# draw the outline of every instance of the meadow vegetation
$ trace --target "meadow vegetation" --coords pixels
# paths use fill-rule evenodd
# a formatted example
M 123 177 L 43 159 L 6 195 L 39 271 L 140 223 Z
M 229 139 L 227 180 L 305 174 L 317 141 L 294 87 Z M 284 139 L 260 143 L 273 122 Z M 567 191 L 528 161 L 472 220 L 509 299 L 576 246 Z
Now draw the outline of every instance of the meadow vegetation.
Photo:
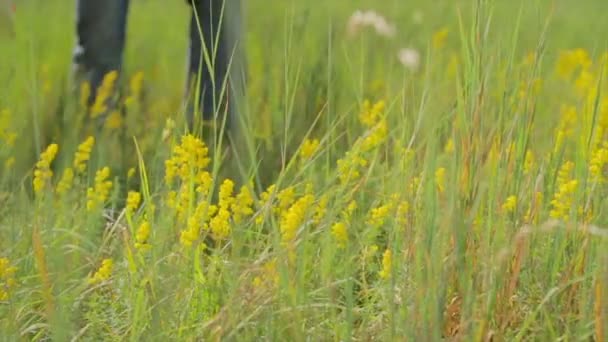
M 236 127 L 224 133 L 221 120 L 193 133 L 185 129 L 182 105 L 188 8 L 179 1 L 133 0 L 123 74 L 108 73 L 92 107 L 86 103 L 90 88 L 69 81 L 70 55 L 73 43 L 73 2 L 60 0 L 34 1 L 18 1 L 14 38 L 0 38 L 0 334 L 2 340 L 337 340 L 486 341 L 495 340 L 607 340 L 608 332 L 608 53 L 605 1 L 340 1 L 246 1 L 248 91 Z M 104 117 L 106 98 L 119 104 Z

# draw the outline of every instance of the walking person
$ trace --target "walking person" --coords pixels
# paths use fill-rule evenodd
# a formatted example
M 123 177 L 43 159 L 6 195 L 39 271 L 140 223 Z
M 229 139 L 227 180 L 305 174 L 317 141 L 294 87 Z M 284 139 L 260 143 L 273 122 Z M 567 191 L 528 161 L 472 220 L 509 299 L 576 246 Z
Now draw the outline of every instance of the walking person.
M 192 130 L 195 115 L 202 115 L 203 120 L 215 119 L 215 114 L 221 114 L 227 109 L 229 123 L 237 111 L 238 100 L 244 91 L 244 56 L 240 40 L 241 34 L 241 7 L 240 0 L 187 0 L 192 9 L 189 32 L 188 71 L 186 94 L 188 102 L 187 119 Z M 77 43 L 73 56 L 73 63 L 78 76 L 89 82 L 92 92 L 90 100 L 94 100 L 95 92 L 106 74 L 114 70 L 120 72 L 122 65 L 123 52 L 125 44 L 129 0 L 77 0 Z

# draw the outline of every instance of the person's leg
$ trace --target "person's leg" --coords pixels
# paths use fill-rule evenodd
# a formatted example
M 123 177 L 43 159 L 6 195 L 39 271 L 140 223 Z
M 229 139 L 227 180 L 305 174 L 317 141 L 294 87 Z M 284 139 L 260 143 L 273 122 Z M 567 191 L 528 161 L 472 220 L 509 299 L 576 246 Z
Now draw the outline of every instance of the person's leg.
M 191 127 L 194 113 L 192 103 L 198 99 L 198 106 L 204 120 L 214 119 L 216 114 L 222 115 L 228 105 L 229 122 L 233 120 L 237 107 L 237 100 L 243 92 L 244 86 L 243 76 L 244 70 L 244 58 L 240 41 L 241 5 L 239 0 L 190 0 L 193 10 L 190 26 L 189 66 L 188 83 L 188 94 L 190 96 L 189 119 Z M 197 87 L 198 80 L 198 96 L 192 96 Z
M 91 87 L 90 103 L 95 97 L 96 91 L 105 75 L 112 71 L 120 72 L 122 65 L 122 57 L 125 43 L 127 15 L 130 0 L 77 0 L 77 25 L 76 29 L 77 41 L 73 56 L 73 64 L 76 81 L 88 81 Z

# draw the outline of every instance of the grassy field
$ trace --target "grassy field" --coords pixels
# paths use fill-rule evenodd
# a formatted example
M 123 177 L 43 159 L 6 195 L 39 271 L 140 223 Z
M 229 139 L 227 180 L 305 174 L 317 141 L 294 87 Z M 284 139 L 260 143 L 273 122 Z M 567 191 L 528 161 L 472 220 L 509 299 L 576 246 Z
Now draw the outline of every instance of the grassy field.
M 608 46 L 608 2 L 600 0 L 513 1 L 499 0 L 413 1 L 391 0 L 246 1 L 246 36 L 249 82 L 240 128 L 223 135 L 212 129 L 192 135 L 185 131 L 181 105 L 186 66 L 188 8 L 181 1 L 137 0 L 132 1 L 124 73 L 113 89 L 120 90 L 119 107 L 100 127 L 87 118 L 80 88 L 69 81 L 70 56 L 74 41 L 74 1 L 18 0 L 14 36 L 0 35 L 0 340 L 114 340 L 345 341 L 349 340 L 466 341 L 604 341 L 608 340 Z M 358 25 L 351 17 L 356 10 L 376 10 L 378 26 Z

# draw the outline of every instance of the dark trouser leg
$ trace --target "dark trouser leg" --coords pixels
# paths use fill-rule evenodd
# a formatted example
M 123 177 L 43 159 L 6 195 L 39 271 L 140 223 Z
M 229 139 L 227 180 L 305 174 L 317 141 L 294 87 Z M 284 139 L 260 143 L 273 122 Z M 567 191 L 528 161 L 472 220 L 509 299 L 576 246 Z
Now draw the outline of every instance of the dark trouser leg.
M 244 60 L 241 52 L 240 31 L 240 0 L 192 0 L 193 12 L 190 25 L 189 67 L 188 86 L 188 92 L 191 100 L 198 101 L 198 108 L 204 120 L 215 119 L 222 119 L 224 113 L 228 112 L 228 122 L 232 121 L 236 112 L 236 101 L 242 93 L 243 84 L 242 77 Z M 191 105 L 189 112 L 189 120 L 192 127 L 194 111 Z M 198 89 L 197 97 L 192 95 Z
M 77 0 L 77 45 L 74 52 L 73 61 L 77 81 L 88 81 L 91 87 L 91 93 L 90 102 L 94 99 L 96 91 L 104 77 L 109 71 L 121 71 L 123 53 L 125 41 L 125 35 L 129 0 Z

